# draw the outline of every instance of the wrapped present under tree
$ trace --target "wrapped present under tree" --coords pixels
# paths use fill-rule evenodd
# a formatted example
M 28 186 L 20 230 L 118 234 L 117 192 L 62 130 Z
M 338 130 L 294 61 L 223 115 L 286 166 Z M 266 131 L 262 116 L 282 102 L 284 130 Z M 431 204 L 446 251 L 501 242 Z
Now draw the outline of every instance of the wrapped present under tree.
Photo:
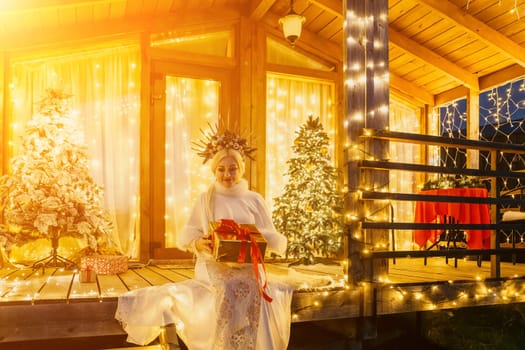
M 121 255 L 89 255 L 81 258 L 81 270 L 89 270 L 93 271 L 98 275 L 110 275 L 122 273 L 126 272 L 128 269 L 128 257 Z

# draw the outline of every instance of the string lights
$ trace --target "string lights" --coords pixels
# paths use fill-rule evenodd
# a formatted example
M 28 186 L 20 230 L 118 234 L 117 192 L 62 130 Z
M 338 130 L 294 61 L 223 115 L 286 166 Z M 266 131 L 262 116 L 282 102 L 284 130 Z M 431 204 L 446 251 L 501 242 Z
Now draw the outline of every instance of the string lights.
M 353 11 L 348 11 L 344 23 L 347 42 L 347 63 L 344 68 L 345 76 L 345 87 L 350 98 L 347 105 L 348 114 L 344 126 L 348 139 L 345 144 L 347 160 L 352 161 L 366 160 L 373 161 L 391 158 L 388 153 L 379 155 L 368 151 L 368 143 L 357 134 L 362 131 L 365 137 L 373 131 L 366 126 L 371 125 L 376 128 L 385 121 L 384 129 L 388 129 L 389 107 L 387 100 L 381 102 L 381 92 L 388 88 L 389 80 L 388 64 L 385 60 L 386 55 L 380 54 L 384 49 L 383 44 L 373 36 L 372 26 L 376 23 L 387 23 L 387 17 L 386 13 L 372 14 L 358 14 Z M 359 224 L 364 221 L 379 222 L 386 222 L 391 221 L 386 209 L 392 204 L 388 201 L 375 201 L 374 208 L 368 208 L 368 206 L 350 205 L 349 210 L 345 215 L 347 222 L 357 224 L 352 232 L 353 238 L 360 241 L 364 240 Z M 354 183 L 357 187 L 349 184 L 347 196 L 351 202 L 359 201 L 363 192 L 374 191 L 384 192 L 388 191 L 389 182 L 376 181 L 364 183 Z M 365 250 L 383 250 L 390 245 L 387 240 L 378 240 L 371 245 L 367 242 Z M 365 89 L 379 94 L 376 98 L 372 98 L 364 93 Z M 377 105 L 371 105 L 368 101 L 378 101 Z M 371 43 L 372 51 L 368 50 Z M 370 56 L 368 52 L 373 52 Z
M 519 79 L 480 93 L 480 104 L 479 139 L 483 141 L 507 143 L 523 143 L 519 135 L 525 135 L 525 80 Z M 462 139 L 466 138 L 466 99 L 461 99 L 439 107 L 441 134 Z M 519 170 L 525 168 L 525 157 L 519 153 L 511 155 L 500 153 L 497 160 L 499 168 L 503 167 L 508 170 Z M 457 166 L 466 167 L 461 160 L 467 155 L 463 150 L 455 149 L 443 149 L 440 165 L 453 164 Z M 499 185 L 501 191 L 508 191 L 523 184 L 521 179 L 503 179 Z M 491 159 L 489 152 L 480 152 L 480 170 L 490 170 Z
M 140 57 L 138 46 L 131 45 L 108 49 L 96 49 L 77 54 L 24 61 L 13 61 L 9 87 L 9 92 L 11 109 L 10 114 L 15 117 L 9 121 L 7 143 L 10 147 L 5 156 L 19 155 L 22 146 L 21 137 L 25 126 L 32 116 L 30 112 L 34 107 L 31 101 L 39 99 L 47 87 L 68 85 L 68 91 L 88 91 L 93 102 L 80 101 L 78 94 L 71 97 L 71 114 L 85 134 L 86 144 L 89 150 L 89 164 L 90 172 L 96 182 L 105 185 L 105 206 L 111 209 L 126 207 L 126 212 L 119 211 L 116 217 L 116 230 L 111 234 L 122 239 L 121 245 L 130 249 L 126 252 L 138 256 L 138 238 L 135 231 L 138 227 L 139 214 L 138 175 L 139 134 L 140 96 L 139 90 L 140 70 L 136 59 Z M 12 261 L 22 260 L 35 261 L 50 252 L 50 243 L 45 240 L 40 240 L 15 252 Z M 61 238 L 59 246 L 59 255 L 71 256 L 83 246 L 78 240 Z M 25 81 L 37 81 L 41 85 L 29 88 L 25 85 Z M 108 76 L 118 76 L 120 80 L 113 85 L 108 82 Z M 74 79 L 70 76 L 72 71 L 90 79 Z M 32 98 L 23 98 L 29 91 L 35 94 Z M 111 74 L 118 65 L 119 74 Z M 108 149 L 108 135 L 113 139 Z M 115 167 L 104 165 L 115 161 Z M 104 133 L 111 129 L 111 135 Z M 130 237 L 125 243 L 123 237 Z M 120 193 L 126 193 L 125 199 Z
M 353 135 L 361 124 L 365 129 L 368 123 L 381 113 L 385 113 L 387 109 L 385 105 L 371 106 L 362 103 L 356 102 L 354 96 L 358 95 L 357 91 L 367 84 L 366 71 L 373 75 L 372 79 L 374 85 L 388 82 L 388 72 L 381 74 L 375 70 L 383 67 L 384 63 L 375 61 L 367 62 L 368 57 L 359 55 L 359 51 L 367 45 L 371 39 L 367 36 L 370 31 L 368 25 L 374 21 L 374 17 L 367 15 L 359 15 L 352 11 L 348 11 L 345 22 L 347 50 L 347 63 L 344 68 L 345 74 L 345 86 L 351 98 L 348 105 L 348 113 L 344 125 L 348 135 Z M 524 117 L 515 118 L 525 107 L 525 98 L 520 90 L 525 90 L 523 82 L 519 81 L 509 86 L 499 88 L 486 95 L 486 99 L 491 101 L 491 111 L 485 114 L 481 111 L 482 120 L 480 127 L 480 132 L 487 141 L 509 142 L 517 134 L 524 134 L 523 123 Z M 442 119 L 441 133 L 454 137 L 463 137 L 466 129 L 466 114 L 464 108 L 456 116 L 452 116 L 453 111 L 461 108 L 457 101 L 449 106 L 449 115 Z M 463 151 L 455 149 L 451 150 L 447 149 L 442 153 L 443 148 L 430 146 L 428 156 L 428 164 L 445 164 L 456 167 L 461 166 L 459 156 L 466 156 Z M 347 160 L 378 160 L 376 156 L 367 152 L 367 143 L 358 137 L 350 137 L 346 144 Z M 389 185 L 397 184 L 397 188 L 390 185 L 390 192 L 410 192 L 418 186 L 416 177 L 403 179 L 401 175 L 391 171 Z M 349 222 L 366 221 L 377 221 L 388 222 L 390 218 L 386 216 L 372 218 L 368 212 L 359 213 L 360 207 L 355 205 L 345 216 Z M 362 193 L 370 190 L 381 191 L 380 184 L 362 184 L 357 188 L 350 188 L 349 198 L 360 198 Z M 511 157 L 500 156 L 509 170 L 525 168 L 525 163 L 520 155 L 515 155 Z M 396 216 L 410 220 L 413 216 L 413 207 L 408 206 L 404 207 L 395 202 Z M 399 240 L 400 232 L 396 232 L 396 247 L 410 249 L 415 247 L 408 234 L 405 239 Z M 429 134 L 439 135 L 439 124 L 430 122 L 429 127 Z M 393 161 L 397 161 L 399 154 L 404 152 L 396 152 L 391 149 L 388 158 Z M 408 127 L 394 124 L 390 129 L 407 131 Z M 511 188 L 517 184 L 503 179 L 504 188 Z M 436 120 L 438 110 L 434 110 L 428 120 Z M 491 165 L 487 154 L 482 152 L 480 156 L 485 157 L 485 164 Z M 488 121 L 501 113 L 496 123 Z M 374 245 L 378 247 L 383 246 L 386 242 L 382 242 Z M 516 2 L 512 12 L 518 12 Z M 381 47 L 374 42 L 374 49 Z M 493 109 L 500 109 L 496 114 Z M 517 180 L 519 186 L 521 180 Z
M 273 208 L 273 198 L 280 196 L 281 192 L 288 180 L 287 176 L 283 176 L 287 160 L 292 156 L 292 141 L 296 136 L 295 132 L 298 126 L 305 121 L 309 115 L 318 116 L 330 138 L 330 142 L 327 151 L 331 159 L 334 159 L 334 150 L 336 126 L 333 101 L 334 90 L 333 83 L 316 79 L 295 78 L 290 76 L 277 74 L 268 74 L 267 85 L 266 157 L 266 196 L 271 212 Z
M 176 234 L 182 230 L 188 219 L 192 205 L 199 194 L 205 192 L 209 185 L 213 180 L 213 175 L 208 164 L 203 164 L 202 160 L 196 152 L 191 149 L 191 142 L 197 140 L 202 136 L 199 130 L 207 130 L 208 125 L 217 125 L 219 112 L 219 89 L 220 85 L 219 81 L 183 78 L 168 76 L 166 80 L 166 105 L 165 176 L 165 242 L 167 247 L 175 247 Z

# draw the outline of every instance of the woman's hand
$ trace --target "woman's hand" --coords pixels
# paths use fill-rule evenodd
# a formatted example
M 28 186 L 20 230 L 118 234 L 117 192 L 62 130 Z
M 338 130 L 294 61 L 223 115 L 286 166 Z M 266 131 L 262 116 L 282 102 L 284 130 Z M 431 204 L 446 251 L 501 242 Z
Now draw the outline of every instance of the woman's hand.
M 195 240 L 195 248 L 197 252 L 206 252 L 211 254 L 212 250 L 211 249 L 211 239 L 203 237 L 200 238 Z

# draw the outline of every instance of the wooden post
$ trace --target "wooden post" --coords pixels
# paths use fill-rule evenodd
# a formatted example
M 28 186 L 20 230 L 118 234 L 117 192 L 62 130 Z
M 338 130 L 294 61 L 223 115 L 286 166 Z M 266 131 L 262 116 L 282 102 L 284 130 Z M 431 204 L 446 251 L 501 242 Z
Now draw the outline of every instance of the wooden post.
M 491 255 L 490 259 L 491 273 L 491 278 L 501 278 L 501 268 L 500 264 L 501 256 L 499 255 Z M 500 199 L 500 191 L 497 187 L 497 178 L 491 178 L 490 183 L 490 188 L 489 197 L 496 198 Z M 490 167 L 491 171 L 497 171 L 497 163 L 498 151 L 492 150 L 490 153 Z M 494 230 L 491 235 L 490 242 L 490 248 L 492 249 L 499 248 L 498 235 L 498 230 Z M 498 205 L 492 204 L 490 212 L 491 214 L 491 223 L 499 223 L 498 216 Z
M 140 205 L 140 230 L 141 234 L 140 241 L 140 261 L 147 262 L 152 256 L 152 250 L 150 246 L 153 234 L 152 225 L 153 215 L 152 217 L 151 198 L 152 194 L 150 184 L 152 179 L 150 166 L 152 162 L 150 155 L 150 148 L 144 145 L 150 145 L 151 139 L 151 122 L 150 113 L 152 98 L 152 93 L 150 85 L 151 63 L 149 54 L 147 49 L 149 45 L 149 35 L 145 34 L 141 36 L 141 51 L 142 55 L 141 74 L 141 96 L 140 145 L 140 192 L 141 196 Z
M 345 122 L 348 139 L 346 180 L 348 188 L 348 195 L 345 203 L 349 222 L 349 245 L 348 249 L 349 265 L 349 281 L 354 282 L 365 280 L 370 281 L 376 280 L 378 276 L 386 272 L 389 263 L 384 260 L 365 264 L 355 259 L 356 246 L 361 252 L 382 249 L 383 244 L 388 245 L 388 230 L 370 230 L 363 233 L 360 223 L 366 220 L 389 221 L 390 206 L 384 202 L 360 201 L 360 191 L 382 191 L 388 189 L 389 171 L 359 168 L 359 161 L 364 159 L 379 160 L 388 160 L 389 143 L 385 141 L 370 139 L 365 141 L 360 137 L 365 129 L 387 129 L 389 124 L 388 55 L 388 0 L 346 0 L 346 38 L 345 43 L 346 65 L 346 118 Z
M 468 139 L 479 140 L 479 91 L 469 89 L 467 96 L 467 135 L 466 135 Z M 467 151 L 467 167 L 473 169 L 479 169 L 479 150 L 469 149 Z
M 239 32 L 239 74 L 237 75 L 239 83 L 237 93 L 231 94 L 239 97 L 240 114 L 239 116 L 241 133 L 251 130 L 251 135 L 245 135 L 250 137 L 249 142 L 258 149 L 256 156 L 256 162 L 248 161 L 246 172 L 246 177 L 249 181 L 251 189 L 264 195 L 265 191 L 265 184 L 264 180 L 266 153 L 265 155 L 266 125 L 265 121 L 266 109 L 266 75 L 265 71 L 266 55 L 266 35 L 263 29 L 253 20 L 245 17 L 241 17 Z

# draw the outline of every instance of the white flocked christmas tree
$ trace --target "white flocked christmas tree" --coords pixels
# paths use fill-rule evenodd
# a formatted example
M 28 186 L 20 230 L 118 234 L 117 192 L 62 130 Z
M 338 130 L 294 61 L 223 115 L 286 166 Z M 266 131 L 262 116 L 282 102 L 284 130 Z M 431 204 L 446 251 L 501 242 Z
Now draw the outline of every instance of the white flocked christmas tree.
M 289 167 L 287 172 L 288 180 L 282 195 L 275 199 L 275 206 L 273 212 L 273 220 L 277 230 L 287 236 L 288 242 L 286 257 L 297 260 L 294 264 L 313 264 L 337 257 L 342 247 L 343 227 L 342 217 L 343 199 L 338 189 L 337 182 L 337 172 L 331 162 L 328 150 L 329 138 L 318 118 L 309 117 L 308 121 L 299 128 L 293 147 L 294 156 L 287 161 Z
M 112 222 L 107 211 L 103 206 L 103 188 L 95 183 L 89 171 L 87 150 L 82 132 L 78 130 L 67 103 L 71 96 L 60 91 L 50 89 L 37 106 L 37 112 L 27 124 L 20 154 L 12 158 L 10 164 L 11 172 L 0 177 L 0 242 L 8 256 L 14 249 L 20 249 L 16 253 L 22 261 L 43 258 L 38 248 L 44 246 L 47 251 L 52 248 L 50 258 L 56 261 L 57 247 L 60 252 L 62 240 L 75 240 L 76 251 L 61 251 L 70 258 L 74 254 L 76 258 L 94 253 L 111 254 L 119 253 L 111 238 Z

